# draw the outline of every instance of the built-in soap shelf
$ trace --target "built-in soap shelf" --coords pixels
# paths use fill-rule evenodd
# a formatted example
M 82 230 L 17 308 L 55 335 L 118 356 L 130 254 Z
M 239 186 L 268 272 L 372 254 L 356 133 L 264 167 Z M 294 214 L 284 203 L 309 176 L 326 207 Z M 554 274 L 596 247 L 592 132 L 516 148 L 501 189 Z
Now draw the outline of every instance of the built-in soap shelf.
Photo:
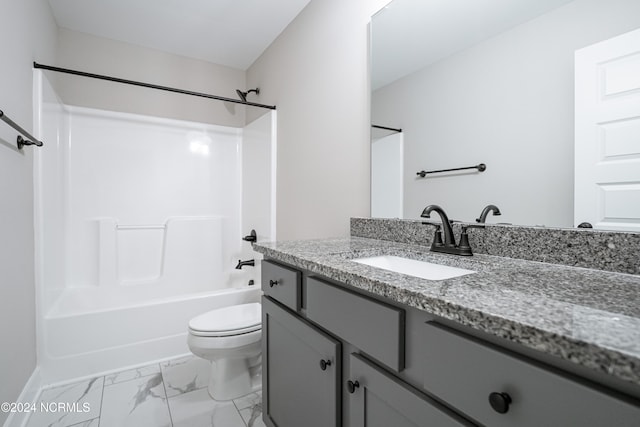
M 206 278 L 210 280 L 224 270 L 223 265 L 223 250 L 222 243 L 225 218 L 221 216 L 195 216 L 191 217 L 170 217 L 162 224 L 129 224 L 121 223 L 114 218 L 98 218 L 98 282 L 100 286 L 123 286 L 154 283 L 160 284 L 181 282 L 187 288 L 207 287 L 205 283 L 200 283 Z

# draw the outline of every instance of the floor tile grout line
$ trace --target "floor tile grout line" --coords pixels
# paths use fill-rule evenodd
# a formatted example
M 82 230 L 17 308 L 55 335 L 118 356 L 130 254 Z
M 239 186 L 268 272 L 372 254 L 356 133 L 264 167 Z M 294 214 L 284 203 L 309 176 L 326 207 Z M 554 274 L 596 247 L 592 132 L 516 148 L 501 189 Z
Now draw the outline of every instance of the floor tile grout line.
M 117 382 L 113 382 L 109 384 L 106 384 L 106 375 L 105 378 L 105 387 L 107 387 L 132 381 L 151 376 L 156 375 L 160 372 L 155 372 L 150 374 L 149 374 L 121 381 Z M 127 371 L 122 371 L 125 372 Z
M 242 416 L 242 413 L 241 415 L 240 410 L 237 405 L 235 400 L 236 399 L 232 400 L 234 406 L 245 426 L 246 427 L 248 427 L 248 425 L 247 423 Z
M 161 364 L 158 364 L 160 369 L 160 373 L 162 380 L 163 388 L 165 392 L 165 398 L 170 420 L 171 426 L 173 426 L 173 417 L 171 412 L 171 408 L 169 404 L 169 397 L 167 392 L 166 383 L 164 376 L 164 372 L 163 372 Z
M 103 383 L 100 400 L 100 405 L 98 419 L 98 427 L 100 427 L 101 422 L 102 420 L 101 415 L 102 417 L 102 410 L 103 406 L 104 394 L 106 380 L 106 376 L 103 376 Z

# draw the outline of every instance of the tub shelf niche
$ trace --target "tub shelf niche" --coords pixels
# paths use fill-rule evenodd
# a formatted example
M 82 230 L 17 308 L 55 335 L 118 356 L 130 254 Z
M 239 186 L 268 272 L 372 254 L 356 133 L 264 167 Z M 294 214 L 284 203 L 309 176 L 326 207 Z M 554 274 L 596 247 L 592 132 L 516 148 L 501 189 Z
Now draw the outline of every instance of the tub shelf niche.
M 98 284 L 102 287 L 144 285 L 150 284 L 179 286 L 181 292 L 195 292 L 215 288 L 215 282 L 224 283 L 221 273 L 224 269 L 222 263 L 223 259 L 222 234 L 224 218 L 217 216 L 205 217 L 171 217 L 163 224 L 120 224 L 113 218 L 98 218 L 99 239 Z

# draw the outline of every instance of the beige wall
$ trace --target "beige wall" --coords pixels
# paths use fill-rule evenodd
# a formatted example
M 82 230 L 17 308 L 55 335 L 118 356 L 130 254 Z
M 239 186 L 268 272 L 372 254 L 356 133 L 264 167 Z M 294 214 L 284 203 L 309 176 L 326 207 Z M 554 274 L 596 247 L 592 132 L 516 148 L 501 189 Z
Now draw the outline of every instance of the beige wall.
M 245 75 L 244 71 L 189 58 L 82 33 L 61 29 L 59 33 L 59 51 L 56 65 L 60 67 L 183 89 L 237 99 L 236 89 L 245 89 Z M 245 107 L 237 104 L 87 78 L 55 73 L 56 88 L 65 104 L 200 122 L 230 126 L 243 126 L 245 122 Z M 47 76 L 55 74 L 47 70 Z
M 0 169 L 2 173 L 0 186 L 0 322 L 0 402 L 11 402 L 16 400 L 36 366 L 35 310 L 33 204 L 33 151 L 38 148 L 26 147 L 21 153 L 14 149 L 17 132 L 0 121 Z M 0 109 L 19 125 L 29 131 L 33 130 L 32 77 L 32 64 L 33 60 L 52 61 L 55 56 L 57 28 L 46 0 L 28 0 L 14 1 L 2 0 L 0 7 L 0 38 L 2 42 L 2 68 L 0 82 Z M 7 414 L 0 412 L 0 424 L 4 424 Z
M 278 105 L 277 207 L 277 236 L 279 240 L 323 237 L 348 235 L 350 216 L 368 216 L 370 195 L 369 174 L 370 142 L 368 64 L 368 25 L 371 14 L 388 2 L 379 0 L 313 0 L 250 68 L 247 73 L 248 86 L 261 87 L 260 102 Z

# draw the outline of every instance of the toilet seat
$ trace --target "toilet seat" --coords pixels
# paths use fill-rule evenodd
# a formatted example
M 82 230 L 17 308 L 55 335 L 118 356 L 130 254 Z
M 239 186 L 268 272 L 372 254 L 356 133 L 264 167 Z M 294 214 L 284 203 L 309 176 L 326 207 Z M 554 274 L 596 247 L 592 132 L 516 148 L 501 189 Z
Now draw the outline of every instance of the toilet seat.
M 239 335 L 250 333 L 261 329 L 261 305 L 258 303 L 249 303 L 221 308 L 207 312 L 190 320 L 188 325 L 190 333 L 196 336 L 207 337 L 221 337 Z

